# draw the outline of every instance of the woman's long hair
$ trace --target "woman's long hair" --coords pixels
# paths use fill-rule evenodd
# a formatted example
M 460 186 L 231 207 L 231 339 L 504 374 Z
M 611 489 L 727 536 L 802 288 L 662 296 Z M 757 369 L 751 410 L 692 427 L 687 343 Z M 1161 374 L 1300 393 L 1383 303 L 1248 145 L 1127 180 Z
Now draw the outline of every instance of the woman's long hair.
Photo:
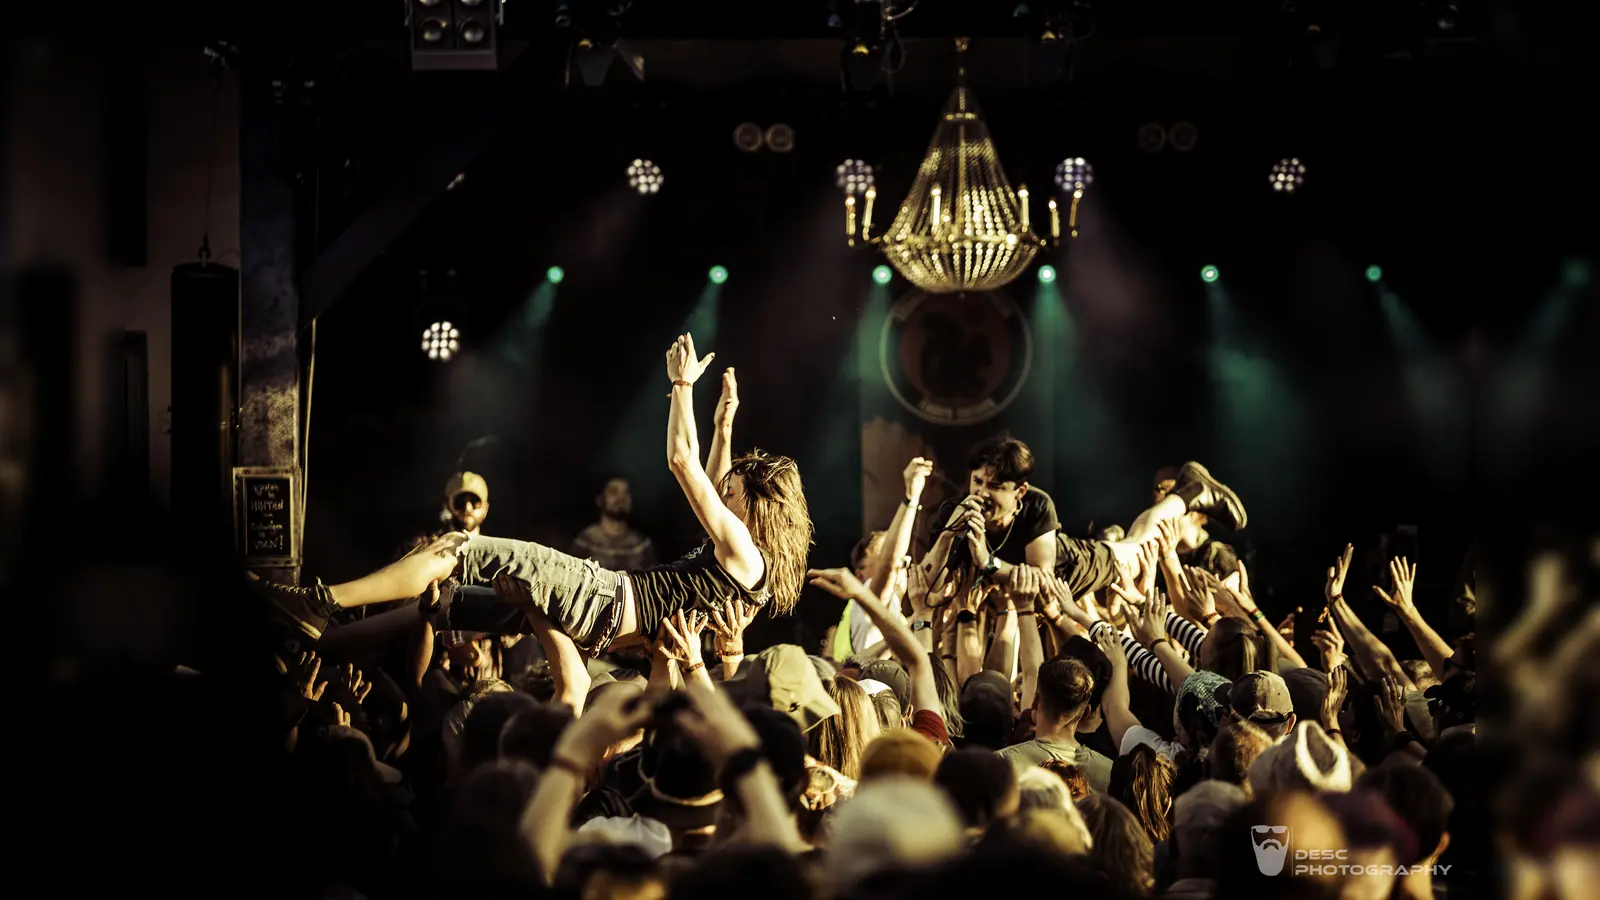
M 792 459 L 754 450 L 733 460 L 727 477 L 740 476 L 743 480 L 746 508 L 745 523 L 755 544 L 767 557 L 766 585 L 772 592 L 772 607 L 775 614 L 788 613 L 795 604 L 804 581 L 813 529 L 798 467 Z
M 1254 627 L 1248 620 L 1236 617 L 1224 617 L 1215 622 L 1202 643 L 1200 667 L 1218 673 L 1232 682 L 1248 673 L 1259 670 L 1272 671 Z
M 822 680 L 823 687 L 839 708 L 839 714 L 823 720 L 807 733 L 808 754 L 852 779 L 861 778 L 861 760 L 866 747 L 881 731 L 877 713 L 865 689 L 857 682 L 843 675 Z
M 1140 744 L 1131 751 L 1118 757 L 1113 764 L 1107 792 L 1120 801 L 1133 813 L 1153 844 L 1168 839 L 1170 832 L 1169 816 L 1173 799 L 1171 791 L 1176 771 L 1172 762 L 1158 754 L 1148 745 Z

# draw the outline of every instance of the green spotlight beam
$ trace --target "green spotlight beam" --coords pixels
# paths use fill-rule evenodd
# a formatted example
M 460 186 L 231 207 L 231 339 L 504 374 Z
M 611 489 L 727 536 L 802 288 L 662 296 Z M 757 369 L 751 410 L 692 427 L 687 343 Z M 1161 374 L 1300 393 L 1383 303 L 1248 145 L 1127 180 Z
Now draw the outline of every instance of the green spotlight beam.
M 873 276 L 874 282 L 878 285 L 888 285 L 892 279 L 893 275 L 892 269 L 886 265 L 879 265 L 874 269 Z
M 709 271 L 708 276 L 711 283 L 718 285 L 725 283 L 728 279 L 729 275 L 728 269 L 720 265 L 715 265 Z
M 550 284 L 560 284 L 564 279 L 565 274 L 563 269 L 559 266 L 552 266 L 547 270 L 546 279 Z
M 1202 267 L 1200 274 L 1202 281 L 1208 284 L 1214 283 L 1218 281 L 1220 277 L 1220 271 L 1215 265 L 1207 265 Z

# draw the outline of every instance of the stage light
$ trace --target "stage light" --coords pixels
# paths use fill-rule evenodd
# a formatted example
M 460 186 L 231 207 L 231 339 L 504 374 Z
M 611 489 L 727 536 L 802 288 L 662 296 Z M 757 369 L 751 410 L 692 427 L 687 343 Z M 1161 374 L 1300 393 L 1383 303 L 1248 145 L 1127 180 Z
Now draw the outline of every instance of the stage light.
M 1212 265 L 1206 265 L 1201 270 L 1201 277 L 1203 282 L 1208 283 L 1214 283 L 1219 279 L 1220 273 L 1217 267 Z
M 752 122 L 745 122 L 737 126 L 733 135 L 734 144 L 740 151 L 751 153 L 759 151 L 763 147 L 764 135 L 760 126 Z
M 652 195 L 658 193 L 664 181 L 664 176 L 661 169 L 652 161 L 641 159 L 636 159 L 628 166 L 627 173 L 629 186 L 642 195 Z
M 1041 283 L 1051 283 L 1055 281 L 1057 273 L 1053 266 L 1047 265 L 1042 265 L 1038 271 L 1038 278 Z
M 768 128 L 764 137 L 766 145 L 771 151 L 778 153 L 787 153 L 793 151 L 795 144 L 795 132 L 789 125 L 780 123 Z
M 714 284 L 722 284 L 726 282 L 729 276 L 728 270 L 722 266 L 718 265 L 712 267 L 709 271 L 709 279 Z
M 459 353 L 460 345 L 460 332 L 450 320 L 432 322 L 424 332 L 422 337 L 421 348 L 430 360 L 441 362 L 447 362 Z
M 1274 191 L 1285 193 L 1292 193 L 1303 184 L 1306 171 L 1305 165 L 1297 158 L 1287 158 L 1281 160 L 1273 165 L 1269 174 L 1269 181 Z
M 848 196 L 862 195 L 869 189 L 875 186 L 875 176 L 873 167 L 865 161 L 853 159 L 847 159 L 836 168 L 836 185 Z
M 1192 122 L 1182 121 L 1174 124 L 1169 132 L 1169 142 L 1173 149 L 1179 152 L 1189 152 L 1193 150 L 1198 142 L 1198 129 Z
M 1375 283 L 1381 281 L 1383 277 L 1383 271 L 1381 267 L 1377 265 L 1369 265 L 1365 271 L 1365 275 L 1368 281 Z
M 886 265 L 878 265 L 873 272 L 873 279 L 877 285 L 888 285 L 892 279 L 893 275 L 892 269 Z
M 497 26 L 503 23 L 503 0 L 407 0 L 408 24 L 412 32 L 411 53 L 413 68 L 417 70 L 490 70 L 498 68 Z
M 1056 185 L 1065 193 L 1072 193 L 1083 189 L 1092 184 L 1094 175 L 1092 166 L 1082 157 L 1063 159 L 1056 167 L 1054 177 Z
M 1146 153 L 1156 153 L 1162 150 L 1168 141 L 1167 131 L 1159 124 L 1154 122 L 1148 122 L 1140 127 L 1137 134 L 1137 141 L 1139 149 Z
M 558 284 L 562 282 L 564 278 L 564 270 L 558 266 L 552 266 L 547 271 L 547 281 L 552 284 Z

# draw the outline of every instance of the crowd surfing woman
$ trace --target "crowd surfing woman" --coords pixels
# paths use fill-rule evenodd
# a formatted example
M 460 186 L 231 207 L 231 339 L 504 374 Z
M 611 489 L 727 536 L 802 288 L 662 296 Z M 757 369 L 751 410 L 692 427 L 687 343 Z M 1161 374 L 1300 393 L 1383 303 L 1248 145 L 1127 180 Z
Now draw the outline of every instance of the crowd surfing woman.
M 735 459 L 730 450 L 732 425 L 739 401 L 734 369 L 724 370 L 708 463 L 702 463 L 693 410 L 692 390 L 716 355 L 698 356 L 690 334 L 680 335 L 666 352 L 666 371 L 671 387 L 666 449 L 668 465 L 709 539 L 675 562 L 639 570 L 616 572 L 534 542 L 454 533 L 444 535 L 389 566 L 349 583 L 300 588 L 261 584 L 270 599 L 304 636 L 316 641 L 336 610 L 439 593 L 439 628 L 494 634 L 528 633 L 527 613 L 485 586 L 504 574 L 522 585 L 539 611 L 590 655 L 643 642 L 673 613 L 687 608 L 722 609 L 726 603 L 769 605 L 778 614 L 793 608 L 803 582 L 813 529 L 795 461 L 755 450 Z M 399 610 L 383 614 L 415 620 L 415 612 Z

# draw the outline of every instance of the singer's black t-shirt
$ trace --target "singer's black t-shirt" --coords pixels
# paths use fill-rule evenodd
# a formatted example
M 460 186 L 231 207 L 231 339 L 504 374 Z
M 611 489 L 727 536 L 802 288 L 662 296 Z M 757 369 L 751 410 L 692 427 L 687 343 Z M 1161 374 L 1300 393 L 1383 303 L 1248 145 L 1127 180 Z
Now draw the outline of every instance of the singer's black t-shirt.
M 1019 503 L 1018 512 L 1010 526 L 987 532 L 989 548 L 999 559 L 1012 564 L 1026 564 L 1025 552 L 1026 546 L 1039 536 L 1056 532 L 1060 526 L 1053 501 L 1046 491 L 1030 486 Z M 959 495 L 946 500 L 933 512 L 928 521 L 927 546 L 932 547 L 957 507 L 966 495 Z M 958 546 L 966 546 L 963 540 Z

